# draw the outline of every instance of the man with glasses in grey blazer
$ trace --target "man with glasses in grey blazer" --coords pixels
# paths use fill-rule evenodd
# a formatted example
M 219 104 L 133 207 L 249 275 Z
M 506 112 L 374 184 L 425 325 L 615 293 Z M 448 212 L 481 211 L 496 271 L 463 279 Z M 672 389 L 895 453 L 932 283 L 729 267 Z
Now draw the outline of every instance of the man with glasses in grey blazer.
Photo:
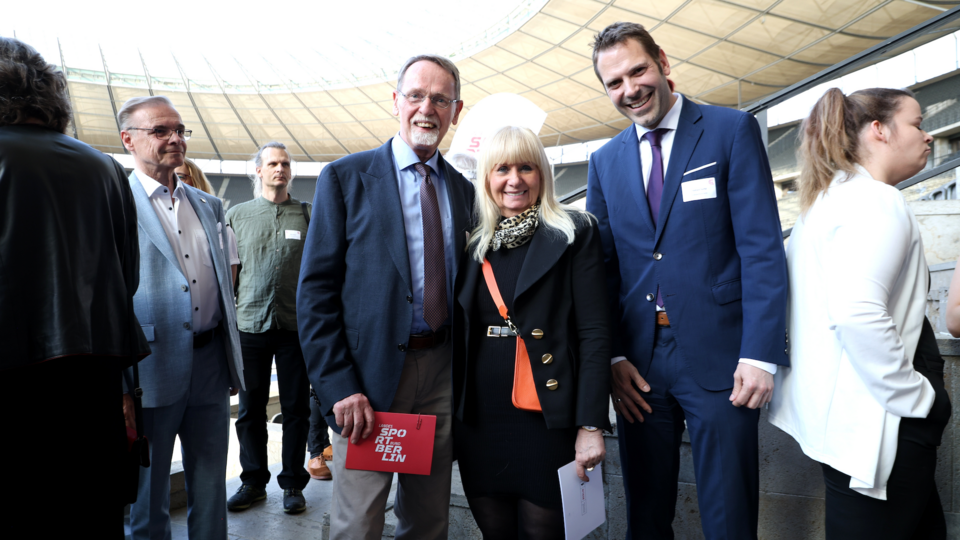
M 142 390 L 144 433 L 150 442 L 151 468 L 142 468 L 137 502 L 131 506 L 131 527 L 134 540 L 167 540 L 171 539 L 169 474 L 175 440 L 179 434 L 188 498 L 188 535 L 194 540 L 227 540 L 225 475 L 229 440 L 229 397 L 244 386 L 231 271 L 226 249 L 225 214 L 220 200 L 179 181 L 174 170 L 183 164 L 189 134 L 171 101 L 162 95 L 129 99 L 117 113 L 123 145 L 134 157 L 135 166 L 129 180 L 137 208 L 140 252 L 140 286 L 134 298 L 135 312 L 153 352 L 138 365 Z

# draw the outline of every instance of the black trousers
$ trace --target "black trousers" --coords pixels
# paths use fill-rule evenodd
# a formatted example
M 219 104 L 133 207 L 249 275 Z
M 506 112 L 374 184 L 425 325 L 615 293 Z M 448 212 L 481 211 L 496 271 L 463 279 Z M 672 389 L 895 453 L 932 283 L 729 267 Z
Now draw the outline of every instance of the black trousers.
M 887 486 L 887 500 L 874 499 L 849 489 L 850 477 L 822 463 L 826 491 L 826 540 L 946 540 L 946 525 L 942 507 L 935 484 L 935 472 L 937 460 L 937 447 L 951 415 L 951 405 L 944 387 L 943 365 L 932 329 L 926 319 L 913 364 L 915 369 L 930 380 L 936 395 L 933 407 L 926 418 L 902 418 L 899 427 L 897 453 Z
M 264 488 L 271 477 L 268 466 L 267 444 L 268 440 L 266 411 L 271 381 L 271 367 L 275 356 L 281 408 L 283 416 L 282 457 L 282 471 L 276 479 L 281 489 L 303 489 L 311 478 L 304 467 L 304 461 L 310 413 L 309 388 L 305 363 L 300 346 L 297 331 L 270 330 L 263 333 L 240 333 L 246 390 L 240 392 L 236 430 L 240 445 L 241 481 L 246 485 Z
M 328 429 L 328 426 L 322 413 L 316 395 L 312 389 L 310 391 L 310 422 L 307 443 L 307 448 L 311 459 L 320 455 L 326 447 L 331 445 Z
M 7 438 L 0 446 L 0 461 L 6 465 L 8 496 L 4 497 L 2 515 L 23 524 L 30 532 L 23 535 L 37 538 L 69 538 L 77 536 L 80 530 L 87 538 L 123 538 L 123 502 L 121 498 L 124 484 L 126 435 L 122 410 L 121 369 L 116 358 L 91 356 L 70 356 L 24 367 L 0 371 L 0 407 L 7 426 Z M 81 478 L 69 480 L 77 468 L 82 468 Z

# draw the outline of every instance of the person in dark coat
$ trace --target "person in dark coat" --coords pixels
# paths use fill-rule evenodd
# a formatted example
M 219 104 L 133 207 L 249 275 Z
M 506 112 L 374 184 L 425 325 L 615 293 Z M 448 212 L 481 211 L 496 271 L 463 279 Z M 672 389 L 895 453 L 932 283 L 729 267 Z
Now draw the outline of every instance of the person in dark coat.
M 49 538 L 74 536 L 79 529 L 93 538 L 122 537 L 121 497 L 126 434 L 124 423 L 133 426 L 133 411 L 122 406 L 120 371 L 151 352 L 133 310 L 133 297 L 139 282 L 139 254 L 136 210 L 124 170 L 114 159 L 64 134 L 72 115 L 64 74 L 46 62 L 32 47 L 15 39 L 0 37 L 0 345 L 0 407 L 8 416 L 13 435 L 0 448 L 0 460 L 9 465 L 6 485 L 15 496 L 7 497 L 3 512 L 31 525 L 34 535 Z M 89 497 L 83 482 L 74 485 L 69 476 L 81 468 L 96 487 L 97 497 Z M 55 508 L 56 519 L 50 519 L 51 508 Z
M 476 225 L 471 235 L 456 284 L 454 310 L 454 446 L 464 487 L 472 512 L 485 538 L 564 538 L 564 526 L 558 469 L 574 460 L 581 480 L 589 481 L 585 470 L 592 470 L 605 456 L 602 428 L 609 428 L 610 344 L 602 247 L 593 216 L 556 202 L 551 167 L 538 137 L 527 128 L 505 127 L 485 141 L 477 168 Z M 513 399 L 518 331 L 524 342 L 541 411 L 519 409 Z M 482 262 L 488 260 L 510 321 L 503 319 L 483 275 Z M 488 454 L 490 440 L 496 440 L 501 451 L 495 458 Z

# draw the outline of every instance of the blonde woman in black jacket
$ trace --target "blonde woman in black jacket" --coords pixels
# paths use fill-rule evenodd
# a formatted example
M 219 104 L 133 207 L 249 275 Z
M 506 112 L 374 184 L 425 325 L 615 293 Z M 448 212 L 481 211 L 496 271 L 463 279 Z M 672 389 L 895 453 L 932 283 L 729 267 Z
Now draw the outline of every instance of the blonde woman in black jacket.
M 539 139 L 529 129 L 507 126 L 486 141 L 478 163 L 476 209 L 478 226 L 474 229 L 462 260 L 455 291 L 454 378 L 455 419 L 454 443 L 464 487 L 472 511 L 485 538 L 529 538 L 563 538 L 564 529 L 557 469 L 575 459 L 581 479 L 605 457 L 601 428 L 608 427 L 608 410 L 610 345 L 602 248 L 593 217 L 556 202 L 551 168 Z M 536 395 L 541 411 L 521 410 L 513 402 L 517 339 L 501 315 L 488 286 L 481 265 L 488 260 L 510 321 L 519 332 L 527 349 Z M 497 455 L 488 454 L 492 441 L 496 441 Z

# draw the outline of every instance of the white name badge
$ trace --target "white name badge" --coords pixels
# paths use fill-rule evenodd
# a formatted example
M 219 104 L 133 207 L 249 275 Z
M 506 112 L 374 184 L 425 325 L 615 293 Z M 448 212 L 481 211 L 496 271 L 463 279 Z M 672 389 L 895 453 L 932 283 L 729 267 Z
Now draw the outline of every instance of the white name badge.
M 301 238 L 301 232 L 298 230 L 286 230 L 285 233 L 285 238 L 287 239 L 300 240 Z
M 715 182 L 715 178 L 707 178 L 689 181 L 681 183 L 683 201 L 687 202 L 715 198 L 717 195 Z

